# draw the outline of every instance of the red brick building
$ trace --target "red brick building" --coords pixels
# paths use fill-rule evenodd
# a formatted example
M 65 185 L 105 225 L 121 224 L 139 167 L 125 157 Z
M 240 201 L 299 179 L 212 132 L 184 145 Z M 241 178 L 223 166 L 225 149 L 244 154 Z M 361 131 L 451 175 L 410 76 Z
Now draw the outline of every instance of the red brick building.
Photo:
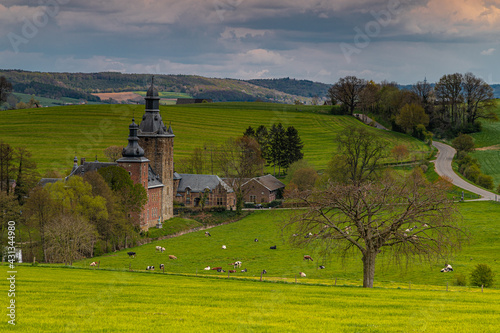
M 262 203 L 268 203 L 272 201 L 277 199 L 281 191 L 285 188 L 284 184 L 273 176 L 269 174 L 267 175 L 253 178 L 249 180 L 242 185 L 243 193 L 245 193 L 244 198 L 245 202 Z

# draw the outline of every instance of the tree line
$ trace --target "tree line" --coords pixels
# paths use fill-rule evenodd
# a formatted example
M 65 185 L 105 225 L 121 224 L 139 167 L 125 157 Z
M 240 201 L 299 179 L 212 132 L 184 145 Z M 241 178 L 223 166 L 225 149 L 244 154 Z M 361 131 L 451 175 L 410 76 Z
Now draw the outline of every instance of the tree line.
M 2 142 L 0 146 L 0 202 L 1 240 L 6 240 L 8 221 L 16 221 L 19 239 L 25 260 L 34 260 L 49 262 L 61 262 L 69 264 L 78 259 L 125 248 L 138 243 L 140 236 L 140 213 L 147 200 L 147 192 L 141 184 L 134 184 L 126 170 L 117 166 L 102 168 L 95 172 L 85 173 L 83 177 L 75 176 L 42 186 L 38 184 L 40 178 L 36 170 L 36 164 L 28 150 L 21 148 L 13 148 Z
M 495 106 L 493 88 L 482 79 L 471 73 L 462 74 L 455 73 L 442 76 L 436 84 L 432 85 L 426 80 L 417 82 L 409 89 L 400 89 L 396 82 L 383 81 L 379 84 L 352 76 L 348 76 L 340 79 L 329 89 L 328 96 L 334 106 L 339 103 L 340 107 L 333 108 L 332 112 L 343 114 L 353 114 L 358 111 L 367 114 L 371 114 L 391 126 L 393 130 L 404 132 L 423 139 L 429 139 L 429 131 L 440 137 L 454 137 L 461 133 L 470 133 L 480 131 L 481 127 L 480 120 L 487 120 L 498 121 L 497 115 L 492 111 Z

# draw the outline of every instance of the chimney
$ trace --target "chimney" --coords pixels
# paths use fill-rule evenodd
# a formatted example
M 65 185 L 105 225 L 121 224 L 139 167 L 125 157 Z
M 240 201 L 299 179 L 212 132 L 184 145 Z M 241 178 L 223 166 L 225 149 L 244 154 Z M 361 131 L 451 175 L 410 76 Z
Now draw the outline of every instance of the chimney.
M 81 164 L 82 166 L 85 162 L 85 158 L 83 156 L 81 159 Z

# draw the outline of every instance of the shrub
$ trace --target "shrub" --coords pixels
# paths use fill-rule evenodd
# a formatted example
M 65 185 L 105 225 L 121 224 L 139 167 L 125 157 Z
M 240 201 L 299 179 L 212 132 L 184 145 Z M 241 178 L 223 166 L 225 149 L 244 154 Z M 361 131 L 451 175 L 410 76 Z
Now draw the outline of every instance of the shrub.
M 490 190 L 493 189 L 494 185 L 492 176 L 487 175 L 483 174 L 480 174 L 477 179 L 477 181 L 476 183 L 480 186 Z
M 484 285 L 484 287 L 489 287 L 493 285 L 495 275 L 491 269 L 487 264 L 478 264 L 471 273 L 470 280 L 471 284 L 476 286 L 480 286 Z
M 472 165 L 465 168 L 464 173 L 465 178 L 475 183 L 478 179 L 478 178 L 481 174 L 481 172 L 479 168 L 475 165 Z
M 455 275 L 456 280 L 455 283 L 456 286 L 466 286 L 466 276 L 464 274 L 460 273 Z

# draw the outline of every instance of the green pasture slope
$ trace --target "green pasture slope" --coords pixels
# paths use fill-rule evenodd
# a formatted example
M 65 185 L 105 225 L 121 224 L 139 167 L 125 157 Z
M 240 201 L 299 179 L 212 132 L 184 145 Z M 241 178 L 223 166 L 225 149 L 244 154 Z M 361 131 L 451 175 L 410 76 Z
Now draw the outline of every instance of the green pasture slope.
M 94 160 L 96 155 L 99 160 L 106 161 L 102 150 L 111 145 L 127 145 L 128 126 L 134 115 L 139 123 L 144 111 L 144 105 L 82 105 L 35 109 L 2 111 L 2 123 L 0 127 L 0 139 L 14 146 L 25 146 L 32 152 L 40 171 L 53 170 L 66 171 L 71 168 L 74 156 L 85 157 L 89 160 Z M 171 124 L 175 135 L 174 159 L 178 159 L 191 153 L 194 148 L 202 146 L 206 141 L 220 143 L 230 137 L 241 136 L 248 126 L 270 125 L 280 122 L 285 126 L 296 126 L 304 143 L 304 158 L 318 169 L 324 169 L 336 148 L 335 141 L 336 135 L 347 125 L 365 126 L 351 116 L 334 116 L 317 112 L 326 109 L 320 106 L 298 106 L 264 103 L 215 103 L 208 104 L 173 106 L 161 106 L 162 117 L 166 125 Z M 382 131 L 367 127 L 373 133 L 387 142 L 388 147 L 403 143 L 413 151 L 428 151 L 428 147 L 418 140 L 399 133 Z
M 0 325 L 0 331 L 37 332 L 243 332 L 355 332 L 443 332 L 498 332 L 500 319 L 500 293 L 496 290 L 468 292 L 458 292 L 386 289 L 377 288 L 368 290 L 362 288 L 255 282 L 229 279 L 187 277 L 149 273 L 34 267 L 18 267 L 16 278 L 16 327 L 9 326 L 6 307 L 9 301 L 6 290 L 0 298 L 4 315 Z M 7 276 L 7 266 L 0 266 L 0 275 Z
M 478 160 L 481 166 L 481 171 L 486 174 L 492 176 L 495 184 L 495 189 L 500 183 L 500 122 L 490 122 L 482 121 L 483 129 L 481 132 L 473 134 L 477 148 L 490 147 L 492 149 L 484 150 L 480 150 L 473 153 L 472 156 Z M 500 119 L 500 100 L 497 100 L 497 107 L 495 112 Z
M 308 275 L 304 280 L 331 284 L 336 277 L 339 284 L 362 285 L 362 265 L 361 258 L 357 252 L 343 264 L 335 252 L 331 258 L 322 258 L 312 249 L 302 249 L 292 248 L 287 241 L 289 236 L 282 237 L 280 223 L 288 218 L 294 211 L 286 210 L 263 210 L 254 213 L 238 222 L 210 229 L 211 237 L 206 237 L 203 231 L 194 232 L 175 238 L 158 241 L 138 247 L 73 263 L 77 267 L 88 268 L 91 261 L 100 261 L 100 268 L 118 270 L 134 270 L 145 271 L 146 266 L 152 265 L 158 268 L 161 263 L 165 264 L 165 272 L 206 276 L 227 276 L 228 273 L 219 273 L 213 270 L 205 271 L 204 266 L 221 267 L 226 270 L 233 268 L 228 264 L 241 260 L 248 272 L 244 273 L 239 271 L 230 275 L 241 278 L 260 278 L 260 273 L 263 269 L 267 270 L 266 279 L 276 279 L 282 281 L 293 281 L 300 271 Z M 380 255 L 377 259 L 375 287 L 398 286 L 407 286 L 410 282 L 422 286 L 418 288 L 445 288 L 447 283 L 451 286 L 456 281 L 455 274 L 460 273 L 468 276 L 477 263 L 488 263 L 500 276 L 500 232 L 497 221 L 500 214 L 500 204 L 489 202 L 476 202 L 459 204 L 464 226 L 471 233 L 471 241 L 463 247 L 462 251 L 451 257 L 443 257 L 431 263 L 417 261 L 399 266 Z M 439 272 L 449 262 L 455 269 L 454 273 L 446 274 Z M 158 253 L 154 248 L 158 245 L 165 247 L 166 252 Z M 302 260 L 305 254 L 313 256 L 314 262 Z M 137 252 L 136 258 L 128 258 L 127 251 Z M 175 255 L 178 260 L 169 260 L 167 255 Z M 324 265 L 327 269 L 318 269 L 318 265 Z M 269 249 L 274 245 L 278 246 L 276 250 Z M 221 245 L 226 245 L 227 249 L 223 250 Z

